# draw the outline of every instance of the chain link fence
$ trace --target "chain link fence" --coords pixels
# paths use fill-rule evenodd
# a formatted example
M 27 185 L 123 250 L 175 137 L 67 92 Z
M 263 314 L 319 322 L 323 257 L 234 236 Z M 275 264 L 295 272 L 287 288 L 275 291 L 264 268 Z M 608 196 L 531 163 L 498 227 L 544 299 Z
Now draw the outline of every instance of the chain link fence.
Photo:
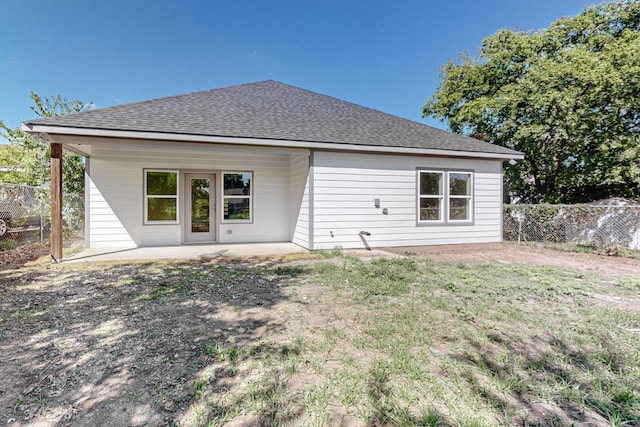
M 0 251 L 14 248 L 29 243 L 42 242 L 49 239 L 51 226 L 50 221 L 51 215 L 50 192 L 48 188 L 11 184 L 0 184 Z M 84 198 L 82 194 L 63 194 L 63 232 L 68 235 L 78 235 L 84 232 Z
M 640 206 L 623 202 L 614 204 L 538 205 L 505 205 L 503 212 L 503 237 L 505 241 L 567 243 L 598 248 L 621 248 L 635 250 L 640 250 Z

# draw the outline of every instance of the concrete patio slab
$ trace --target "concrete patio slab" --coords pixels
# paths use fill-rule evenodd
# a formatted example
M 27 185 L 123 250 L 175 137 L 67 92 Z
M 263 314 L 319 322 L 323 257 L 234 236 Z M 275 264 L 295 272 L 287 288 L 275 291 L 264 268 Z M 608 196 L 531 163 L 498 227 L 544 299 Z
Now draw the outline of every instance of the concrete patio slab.
M 209 259 L 219 257 L 228 257 L 232 258 L 260 256 L 276 256 L 297 253 L 308 253 L 308 250 L 289 242 L 280 243 L 225 244 L 191 245 L 187 245 L 163 247 L 112 248 L 102 248 L 86 249 L 81 252 L 64 258 L 62 263 L 101 261 L 123 261 L 146 260 L 189 259 Z

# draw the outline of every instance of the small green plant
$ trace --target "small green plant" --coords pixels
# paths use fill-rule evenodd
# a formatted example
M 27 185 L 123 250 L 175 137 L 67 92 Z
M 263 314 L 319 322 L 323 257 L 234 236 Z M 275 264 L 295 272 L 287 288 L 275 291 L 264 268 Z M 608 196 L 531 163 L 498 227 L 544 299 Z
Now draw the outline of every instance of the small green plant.
M 276 275 L 283 276 L 290 276 L 294 277 L 304 273 L 305 269 L 301 266 L 280 266 L 275 268 L 274 272 Z
M 198 379 L 194 381 L 193 388 L 193 398 L 196 402 L 198 400 L 204 395 L 206 387 L 207 382 L 206 381 L 201 379 Z
M 440 414 L 436 411 L 432 409 L 423 409 L 422 411 L 422 415 L 423 421 L 425 421 L 421 424 L 428 427 L 436 427 L 441 424 L 440 423 Z
M 39 415 L 43 417 L 46 417 L 46 405 L 47 403 L 44 397 L 40 396 L 37 400 L 38 405 L 39 409 Z
M 217 343 L 214 345 L 205 345 L 205 351 L 208 357 L 213 357 L 213 356 L 218 354 L 219 351 L 219 347 Z
M 19 243 L 14 239 L 10 238 L 6 238 L 2 240 L 0 240 L 0 251 L 10 250 L 14 249 L 19 246 Z
M 18 412 L 19 411 L 21 406 L 24 405 L 25 401 L 25 400 L 24 396 L 20 395 L 18 397 L 14 406 L 14 412 Z
M 230 347 L 226 349 L 226 357 L 229 361 L 234 362 L 238 361 L 239 354 L 239 350 L 235 347 Z
M 373 365 L 369 370 L 370 379 L 368 384 L 369 394 L 374 401 L 379 401 L 387 395 L 389 391 L 388 388 L 388 383 L 390 375 L 387 364 L 386 362 L 380 359 L 376 359 L 373 364 Z

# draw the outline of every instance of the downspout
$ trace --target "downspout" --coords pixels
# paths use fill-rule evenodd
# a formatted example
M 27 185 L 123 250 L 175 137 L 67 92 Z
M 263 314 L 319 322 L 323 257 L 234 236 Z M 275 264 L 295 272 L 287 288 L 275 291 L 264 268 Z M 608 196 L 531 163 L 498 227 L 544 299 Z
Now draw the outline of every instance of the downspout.
M 358 234 L 364 245 L 366 249 L 370 251 L 371 249 L 371 248 L 367 241 L 365 237 L 371 236 L 371 233 L 367 231 L 359 231 L 359 233 Z

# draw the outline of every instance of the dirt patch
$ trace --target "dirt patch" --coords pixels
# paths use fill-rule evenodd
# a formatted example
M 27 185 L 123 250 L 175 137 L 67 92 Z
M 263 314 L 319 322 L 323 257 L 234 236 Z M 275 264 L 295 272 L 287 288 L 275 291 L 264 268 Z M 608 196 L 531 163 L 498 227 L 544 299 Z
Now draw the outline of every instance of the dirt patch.
M 592 296 L 598 304 L 611 307 L 614 307 L 620 310 L 628 312 L 640 312 L 640 296 L 637 295 L 633 296 L 616 296 L 600 294 L 593 294 Z M 640 328 L 636 330 L 640 332 Z
M 457 245 L 427 246 L 392 248 L 384 249 L 390 252 L 398 254 L 412 253 L 435 260 L 452 262 L 461 261 L 496 262 L 517 264 L 544 265 L 585 271 L 613 278 L 625 277 L 636 278 L 640 277 L 640 260 L 611 256 L 604 256 L 585 253 L 577 253 L 548 249 L 541 246 L 525 245 L 520 245 L 505 243 Z
M 0 251 L 0 270 L 5 269 L 16 269 L 21 267 L 28 263 L 36 260 L 49 254 L 50 250 L 48 241 L 44 243 L 36 243 L 20 246 L 14 249 L 2 251 Z
M 99 265 L 78 267 L 51 266 L 0 271 L 0 379 L 0 423 L 12 425 L 63 425 L 84 426 L 107 425 L 171 425 L 193 400 L 198 372 L 204 367 L 216 371 L 210 387 L 228 388 L 234 385 L 234 375 L 216 364 L 222 352 L 249 347 L 284 328 L 284 317 L 279 314 L 278 305 L 286 301 L 285 290 L 292 276 L 285 271 L 274 275 L 240 263 L 211 264 L 184 263 L 178 264 Z

